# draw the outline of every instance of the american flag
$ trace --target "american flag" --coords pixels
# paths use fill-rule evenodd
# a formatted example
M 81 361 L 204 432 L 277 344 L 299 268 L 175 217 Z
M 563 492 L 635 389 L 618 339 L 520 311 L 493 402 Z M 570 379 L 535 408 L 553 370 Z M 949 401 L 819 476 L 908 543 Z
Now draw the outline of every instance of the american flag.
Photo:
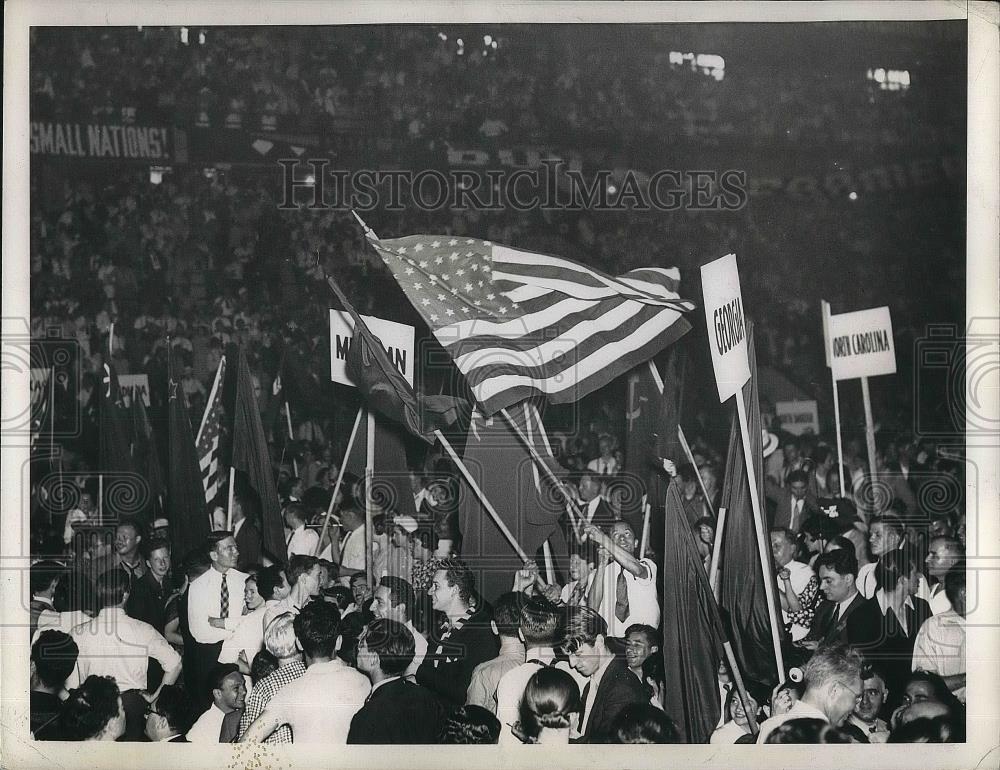
M 220 362 L 196 441 L 196 445 L 206 502 L 212 502 L 219 490 L 219 464 L 220 454 L 219 449 L 222 412 L 222 383 L 225 372 L 226 359 L 223 355 Z
M 616 278 L 571 260 L 521 251 L 479 239 L 450 236 L 417 235 L 381 241 L 369 233 L 369 239 L 407 296 L 465 376 L 485 416 L 530 397 L 544 395 L 552 403 L 574 402 L 655 355 L 691 328 L 681 314 L 696 307 L 676 294 L 680 278 L 677 268 L 641 268 Z

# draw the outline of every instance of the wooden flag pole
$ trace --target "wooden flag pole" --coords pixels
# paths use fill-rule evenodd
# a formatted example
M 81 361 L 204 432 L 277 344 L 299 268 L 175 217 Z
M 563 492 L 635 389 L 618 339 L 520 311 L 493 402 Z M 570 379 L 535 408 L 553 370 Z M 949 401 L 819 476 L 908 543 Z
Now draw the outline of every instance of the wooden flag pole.
M 457 454 L 451 444 L 439 430 L 435 430 L 434 434 L 446 450 L 498 528 L 507 540 L 523 563 L 527 564 L 533 562 L 529 558 L 485 495 L 463 461 Z
M 829 326 L 830 322 L 830 305 L 826 300 L 821 300 L 821 312 L 823 328 L 826 362 L 831 371 L 834 406 L 838 465 L 838 475 L 840 479 L 840 496 L 845 499 L 845 480 L 843 476 L 843 461 L 842 438 L 839 402 L 839 395 L 838 382 L 831 364 L 832 355 Z
M 373 522 L 374 512 L 373 482 L 374 476 L 374 452 L 375 430 L 375 419 L 373 411 L 369 409 L 367 413 L 367 451 L 365 475 L 366 481 L 366 504 L 365 508 L 366 526 L 366 574 L 368 585 L 373 586 L 374 558 L 373 548 L 374 540 Z
M 513 420 L 506 408 L 500 410 L 509 425 L 527 449 L 532 458 L 537 465 L 549 478 L 552 483 L 562 492 L 567 503 L 567 512 L 570 516 L 571 524 L 578 543 L 582 544 L 584 541 L 579 531 L 577 518 L 582 522 L 584 517 L 574 501 L 566 495 L 563 485 L 544 461 L 534 446 L 516 424 Z
M 232 531 L 232 523 L 234 499 L 235 481 L 235 468 L 230 465 L 229 472 L 228 497 L 227 514 L 227 530 Z
M 640 544 L 639 559 L 644 558 L 648 547 L 650 523 L 651 511 L 651 506 L 648 501 L 643 504 L 644 513 L 641 538 L 640 539 Z
M 543 544 L 543 551 L 546 574 L 546 582 L 550 585 L 555 584 L 555 574 L 551 547 L 547 539 Z
M 723 644 L 730 672 L 734 680 L 752 734 L 756 736 L 759 732 L 759 727 L 756 721 L 755 715 L 749 707 L 749 697 L 730 642 L 727 639 Z M 722 704 L 724 709 L 726 704 Z
M 781 639 L 775 606 L 775 577 L 771 568 L 768 536 L 765 528 L 752 454 L 746 409 L 741 388 L 735 395 L 740 424 L 745 463 L 750 489 L 750 495 L 757 537 L 757 542 L 767 604 L 779 683 L 784 682 L 786 677 L 781 647 Z
M 347 462 L 353 448 L 359 428 L 364 409 L 359 407 L 350 435 L 345 454 L 339 470 L 338 476 L 334 486 L 330 502 L 324 519 L 320 537 L 313 555 L 318 556 L 322 548 L 322 544 L 328 531 L 329 525 L 337 495 L 341 487 L 346 468 Z
M 694 462 L 693 454 L 687 441 L 682 427 L 678 424 L 678 437 L 689 463 L 694 467 L 697 480 L 703 495 L 703 501 L 705 507 L 713 518 L 717 516 L 710 500 L 700 472 Z
M 294 441 L 294 435 L 292 426 L 292 422 L 290 414 L 290 407 L 286 398 L 284 401 L 289 441 Z M 293 453 L 293 467 L 295 476 L 299 478 L 299 472 L 297 462 Z
M 838 385 L 837 380 L 833 377 L 833 392 L 835 419 L 836 437 L 838 460 L 838 474 L 840 481 L 840 496 L 846 499 L 843 459 L 841 423 L 840 415 Z
M 872 483 L 877 482 L 878 477 L 877 473 L 876 454 L 875 433 L 869 386 L 867 377 L 860 377 L 861 381 L 866 427 L 866 439 L 870 473 Z
M 727 511 L 726 507 L 720 507 L 719 511 L 712 556 L 709 574 L 709 582 L 713 592 L 718 600 L 718 573 L 721 555 L 721 546 Z

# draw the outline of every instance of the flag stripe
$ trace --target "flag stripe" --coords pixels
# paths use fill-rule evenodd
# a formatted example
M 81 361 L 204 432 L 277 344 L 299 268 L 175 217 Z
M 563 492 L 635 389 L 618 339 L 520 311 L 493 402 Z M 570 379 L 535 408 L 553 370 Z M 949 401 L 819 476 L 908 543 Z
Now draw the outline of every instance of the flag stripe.
M 220 449 L 219 435 L 221 430 L 222 416 L 222 381 L 225 374 L 226 359 L 224 355 L 220 360 L 210 397 L 203 416 L 196 443 L 204 493 L 206 502 L 211 502 L 218 493 L 219 486 L 216 479 L 218 469 Z
M 371 241 L 410 301 L 467 378 L 486 416 L 525 398 L 545 394 L 556 404 L 578 399 L 655 354 L 691 328 L 680 314 L 695 306 L 677 295 L 679 272 L 674 268 L 641 268 L 615 278 L 567 259 L 516 250 L 485 241 L 444 236 L 422 235 L 384 241 Z

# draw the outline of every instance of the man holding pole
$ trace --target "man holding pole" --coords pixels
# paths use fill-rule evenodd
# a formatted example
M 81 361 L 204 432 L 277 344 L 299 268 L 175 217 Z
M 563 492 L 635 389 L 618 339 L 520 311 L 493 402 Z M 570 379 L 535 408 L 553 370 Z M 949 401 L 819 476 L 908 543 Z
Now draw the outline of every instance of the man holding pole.
M 624 521 L 617 521 L 610 526 L 610 536 L 592 524 L 585 526 L 586 535 L 600 547 L 596 573 L 590 591 L 588 605 L 597 609 L 606 622 L 610 636 L 622 637 L 629 626 L 636 623 L 657 627 L 660 620 L 660 610 L 656 589 L 657 569 L 655 563 L 645 558 L 636 559 L 635 552 L 638 544 L 631 525 Z

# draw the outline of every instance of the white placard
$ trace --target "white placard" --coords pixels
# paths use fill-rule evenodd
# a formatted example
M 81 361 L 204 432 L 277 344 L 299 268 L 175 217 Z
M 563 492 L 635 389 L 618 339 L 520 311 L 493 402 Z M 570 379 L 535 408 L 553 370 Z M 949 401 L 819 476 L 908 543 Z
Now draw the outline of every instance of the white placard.
M 747 339 L 738 269 L 735 254 L 730 254 L 701 267 L 704 302 L 709 342 L 719 395 L 721 403 L 738 392 L 750 377 L 747 347 Z
M 131 402 L 137 392 L 142 396 L 143 402 L 146 407 L 150 407 L 150 401 L 148 379 L 147 374 L 131 374 L 129 375 L 118 375 L 119 388 L 128 395 Z
M 896 373 L 896 360 L 890 311 L 887 306 L 871 309 L 829 316 L 830 362 L 834 380 L 842 380 Z
M 409 325 L 365 315 L 360 316 L 370 330 L 382 343 L 390 359 L 409 384 L 413 386 L 415 328 Z M 335 382 L 346 385 L 354 386 L 355 384 L 348 374 L 346 366 L 346 357 L 352 343 L 354 331 L 354 324 L 350 314 L 345 311 L 330 309 L 330 339 L 331 379 Z
M 800 435 L 810 432 L 814 434 L 819 434 L 818 406 L 816 400 L 801 400 L 797 401 L 784 401 L 775 403 L 775 412 L 783 430 L 794 435 Z

